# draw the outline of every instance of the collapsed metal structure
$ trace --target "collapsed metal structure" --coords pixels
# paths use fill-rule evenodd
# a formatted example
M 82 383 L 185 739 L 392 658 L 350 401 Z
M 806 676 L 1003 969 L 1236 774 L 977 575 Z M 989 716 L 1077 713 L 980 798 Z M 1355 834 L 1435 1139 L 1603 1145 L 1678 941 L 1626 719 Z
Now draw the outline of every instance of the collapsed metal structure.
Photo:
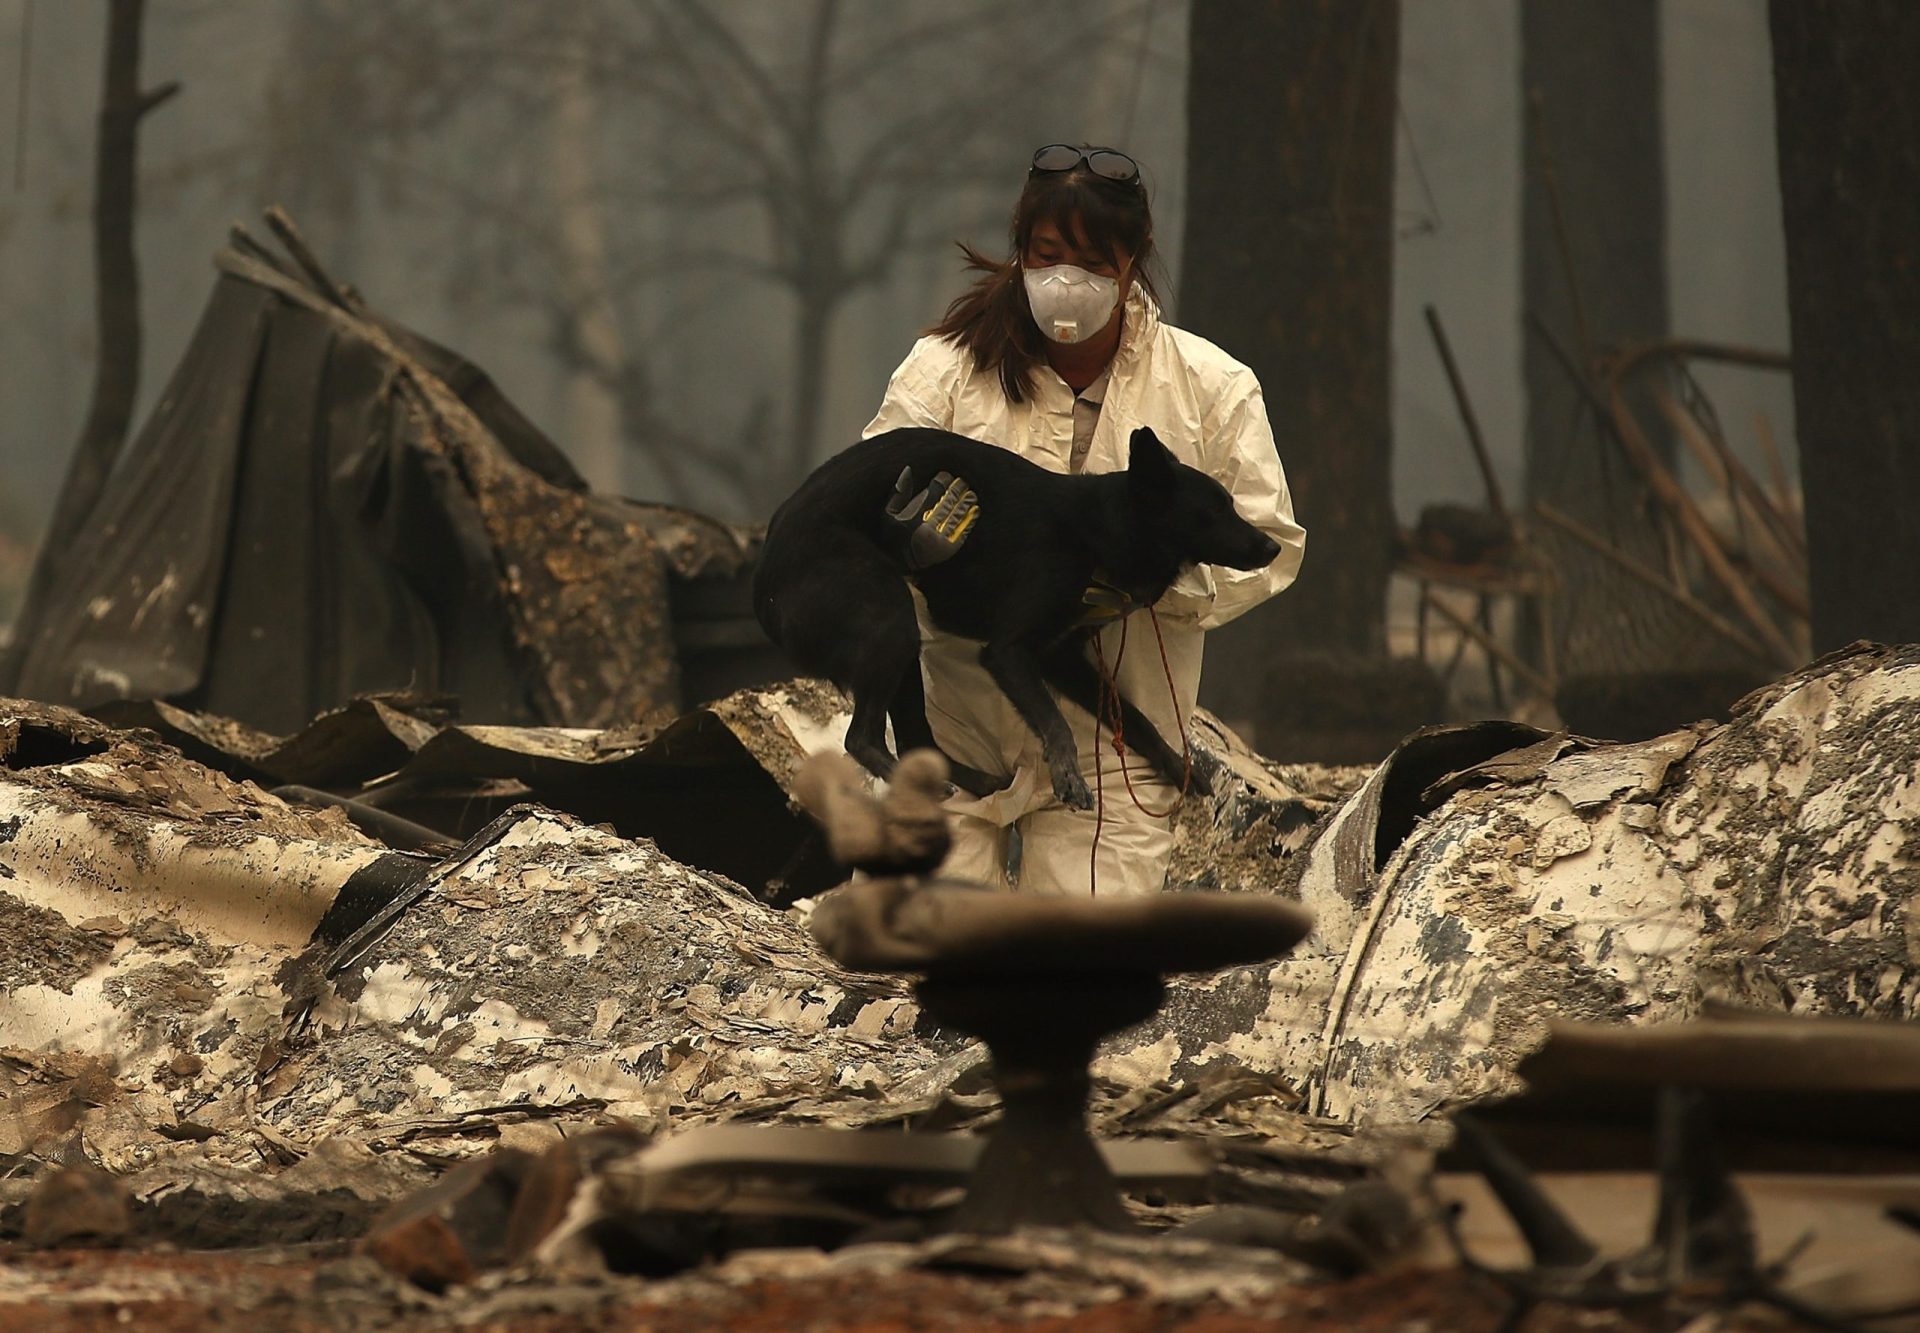
M 118 698 L 170 700 L 283 733 L 361 693 L 399 689 L 456 696 L 470 720 L 600 727 L 679 711 L 681 674 L 672 625 L 674 588 L 738 574 L 751 554 L 752 535 L 686 511 L 595 494 L 551 442 L 468 360 L 381 317 L 322 271 L 283 218 L 276 217 L 291 257 L 277 255 L 239 229 L 214 259 L 220 275 L 187 350 L 151 416 L 119 460 L 74 550 L 44 550 L 46 592 L 16 622 L 7 693 L 83 707 Z

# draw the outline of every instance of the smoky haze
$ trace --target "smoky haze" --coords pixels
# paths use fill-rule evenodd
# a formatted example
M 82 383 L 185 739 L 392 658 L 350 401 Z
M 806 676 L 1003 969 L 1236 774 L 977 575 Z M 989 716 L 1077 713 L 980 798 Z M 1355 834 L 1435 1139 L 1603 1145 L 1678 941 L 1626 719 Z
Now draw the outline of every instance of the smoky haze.
M 183 91 L 141 123 L 138 230 L 144 341 L 137 422 L 145 417 L 186 343 L 213 279 L 210 257 L 232 222 L 285 203 L 331 269 L 381 311 L 478 361 L 601 487 L 746 520 L 763 518 L 802 466 L 852 441 L 913 338 L 962 286 L 956 239 L 997 251 L 1029 151 L 1049 140 L 1119 144 L 1145 164 L 1169 281 L 1179 274 L 1186 170 L 1186 4 L 1063 3 L 593 4 L 547 6 L 268 0 L 242 5 L 155 0 L 147 7 L 143 81 L 179 80 Z M 1508 492 L 1522 491 L 1520 15 L 1515 0 L 1427 0 L 1402 6 L 1392 361 L 1395 507 L 1404 522 L 1435 499 L 1478 502 L 1483 491 L 1420 311 L 1430 303 L 1442 313 Z M 0 3 L 0 310 L 0 531 L 17 555 L 38 539 L 86 411 L 95 331 L 88 209 L 105 5 L 44 4 Z M 1786 318 L 1766 10 L 1750 0 L 1690 0 L 1660 8 L 1669 312 L 1673 332 L 1784 349 Z M 1717 370 L 1707 382 L 1738 445 L 1759 410 L 1790 449 L 1792 416 L 1784 378 Z M 1289 423 L 1273 422 L 1285 460 Z

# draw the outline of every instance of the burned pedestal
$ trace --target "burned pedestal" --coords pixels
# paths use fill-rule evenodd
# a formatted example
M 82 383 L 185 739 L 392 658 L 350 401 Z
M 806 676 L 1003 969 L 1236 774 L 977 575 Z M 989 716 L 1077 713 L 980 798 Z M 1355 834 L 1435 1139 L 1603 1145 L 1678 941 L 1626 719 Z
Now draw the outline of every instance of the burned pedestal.
M 1065 1226 L 1086 1224 L 1116 1230 L 1128 1228 L 1113 1174 L 1087 1132 L 1088 1066 L 1098 1039 L 1153 1014 L 1165 992 L 1158 976 L 1125 974 L 1099 978 L 927 978 L 915 988 L 926 1012 L 939 1023 L 981 1037 L 991 1050 L 993 1076 L 1003 1101 L 1003 1117 L 974 1167 L 966 1199 L 954 1220 L 956 1229 L 986 1233 L 1010 1230 L 1019 1224 Z
M 981 1154 L 954 1226 L 972 1232 L 1001 1232 L 1023 1225 L 1087 1225 L 1120 1230 L 1128 1225 L 1112 1171 L 1085 1129 L 1089 1063 L 1100 1038 L 1152 1015 L 1160 1005 L 1167 973 L 1208 970 L 1278 957 L 1305 936 L 1312 922 L 1296 903 L 1250 895 L 1192 893 L 1120 900 L 1063 900 L 993 893 L 960 883 L 871 880 L 840 889 L 821 902 L 813 917 L 813 932 L 837 962 L 865 970 L 920 972 L 917 993 L 929 1017 L 987 1042 L 1004 1117 Z

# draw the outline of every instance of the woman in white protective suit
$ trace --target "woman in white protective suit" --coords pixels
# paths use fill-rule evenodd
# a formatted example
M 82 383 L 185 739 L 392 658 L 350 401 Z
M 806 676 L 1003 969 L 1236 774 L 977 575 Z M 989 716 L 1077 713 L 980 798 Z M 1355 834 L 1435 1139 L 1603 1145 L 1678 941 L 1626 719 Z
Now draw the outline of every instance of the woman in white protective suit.
M 1131 431 L 1150 426 L 1175 456 L 1221 481 L 1244 516 L 1282 545 L 1270 567 L 1249 573 L 1202 565 L 1186 572 L 1155 606 L 1152 619 L 1097 588 L 1088 590 L 1089 617 L 1109 621 L 1099 634 L 1100 654 L 1122 690 L 1177 749 L 1198 694 L 1204 630 L 1225 623 L 1291 584 L 1304 548 L 1255 375 L 1211 343 L 1162 321 L 1148 269 L 1155 251 L 1149 202 L 1136 162 L 1116 150 L 1055 144 L 1038 149 L 1012 219 L 1010 256 L 1001 262 L 962 246 L 979 277 L 895 371 L 866 436 L 905 426 L 936 427 L 995 444 L 1059 474 L 1125 469 Z M 923 677 L 932 732 L 950 756 L 1009 783 L 985 798 L 959 794 L 949 802 L 955 847 L 941 874 L 1009 888 L 1009 829 L 1019 829 L 1018 886 L 1023 891 L 1081 896 L 1153 893 L 1162 888 L 1172 848 L 1172 812 L 1181 794 L 1128 750 L 1124 778 L 1110 739 L 1082 709 L 1064 705 L 1087 783 L 1101 794 L 1095 811 L 1074 810 L 1056 801 L 1038 740 L 978 662 L 978 644 L 936 632 L 923 617 Z M 915 529 L 909 546 L 918 564 L 932 563 L 964 541 L 965 525 L 947 520 L 977 503 L 961 477 L 937 494 L 902 495 L 892 511 Z

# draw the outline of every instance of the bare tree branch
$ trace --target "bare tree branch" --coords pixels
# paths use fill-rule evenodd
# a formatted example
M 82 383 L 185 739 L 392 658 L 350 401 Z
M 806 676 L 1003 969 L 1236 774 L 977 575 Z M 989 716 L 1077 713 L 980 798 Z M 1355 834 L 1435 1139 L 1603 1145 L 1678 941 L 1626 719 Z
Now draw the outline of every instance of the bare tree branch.
M 1003 3 L 981 6 L 952 6 L 943 17 L 906 29 L 849 55 L 843 63 L 845 73 L 836 80 L 833 91 L 838 98 L 860 94 L 874 78 L 896 75 L 907 56 L 958 34 L 990 28 L 1032 12 L 1031 0 L 1007 0 Z
M 649 72 L 662 68 L 682 78 L 682 88 L 671 91 L 659 82 L 651 82 L 650 91 L 702 123 L 758 164 L 770 179 L 783 179 L 787 176 L 780 158 L 758 137 L 725 114 L 730 101 L 718 95 L 712 81 L 696 77 L 689 88 L 685 77 L 703 66 L 696 48 L 682 39 L 665 16 L 670 11 L 706 19 L 709 31 L 716 31 L 728 40 L 734 35 L 697 4 L 689 0 L 683 5 L 663 6 L 659 0 L 649 0 L 655 19 L 653 36 L 667 47 L 668 60 L 643 63 L 641 69 Z M 787 108 L 767 82 L 765 73 L 754 66 L 750 84 L 761 90 L 759 99 L 769 123 L 786 137 L 793 138 Z M 736 41 L 721 41 L 721 54 L 731 56 L 735 69 L 745 56 Z M 635 71 L 627 70 L 624 77 L 632 78 Z
M 913 199 L 906 191 L 900 191 L 895 195 L 886 225 L 879 240 L 871 247 L 865 259 L 851 265 L 846 275 L 846 283 L 849 290 L 855 290 L 883 281 L 899 257 L 911 223 Z
M 664 23 L 667 12 L 683 15 L 706 37 L 711 45 L 760 100 L 770 121 L 781 130 L 795 148 L 801 147 L 801 135 L 795 111 L 761 65 L 743 45 L 734 31 L 715 17 L 703 0 L 673 0 L 668 4 L 653 0 L 654 11 Z M 815 29 L 819 27 L 817 15 Z
M 785 281 L 789 275 L 775 264 L 755 259 L 736 250 L 714 247 L 683 247 L 649 252 L 643 262 L 618 265 L 611 270 L 616 280 L 616 290 L 623 290 L 692 270 L 732 272 L 759 280 L 777 282 Z
M 978 136 L 980 109 L 991 104 L 991 91 L 984 92 L 979 84 L 970 84 L 948 96 L 888 125 L 887 133 L 874 139 L 852 163 L 846 174 L 849 189 L 844 203 L 850 207 L 885 174 L 891 159 L 926 160 Z M 1073 34 L 1033 52 L 1029 58 L 1002 68 L 1003 86 L 1015 86 L 1038 75 L 1085 43 L 1083 34 Z
M 736 10 L 712 0 L 629 0 L 625 5 L 529 11 L 501 0 L 453 15 L 428 0 L 387 0 L 412 42 L 434 49 L 426 68 L 448 86 L 390 94 L 394 142 L 422 115 L 465 113 L 479 87 L 481 116 L 538 116 L 552 92 L 554 62 L 568 62 L 597 89 L 605 118 L 633 125 L 652 147 L 644 171 L 612 170 L 612 183 L 594 182 L 596 206 L 637 214 L 663 208 L 699 218 L 686 240 L 615 245 L 598 281 L 629 323 L 677 276 L 718 272 L 782 287 L 794 297 L 791 356 L 797 380 L 827 378 L 835 318 L 850 296 L 887 280 L 902 253 L 937 239 L 927 226 L 947 193 L 1010 174 L 994 129 L 1015 122 L 1040 72 L 1066 55 L 1096 59 L 1113 19 L 1082 0 L 1035 9 L 1020 0 L 987 0 L 965 9 L 928 0 L 848 20 L 839 0 Z M 473 222 L 455 238 L 479 287 L 542 312 L 551 300 L 540 279 L 558 275 L 557 229 L 537 167 L 523 152 L 481 181 L 449 167 L 408 164 L 398 184 L 456 199 Z M 673 448 L 684 466 L 739 469 L 730 451 L 667 443 L 637 337 L 618 355 L 635 365 L 583 367 L 556 332 L 555 355 L 620 399 L 631 439 Z M 822 385 L 793 383 L 779 398 L 793 407 L 779 451 L 795 465 L 810 454 Z M 347 7 L 370 59 L 411 74 L 410 51 L 380 48 L 381 14 Z M 756 483 L 777 491 L 791 480 L 762 459 Z M 866 105 L 883 79 L 901 89 L 877 115 Z M 764 238 L 732 241 L 739 220 L 758 217 Z

